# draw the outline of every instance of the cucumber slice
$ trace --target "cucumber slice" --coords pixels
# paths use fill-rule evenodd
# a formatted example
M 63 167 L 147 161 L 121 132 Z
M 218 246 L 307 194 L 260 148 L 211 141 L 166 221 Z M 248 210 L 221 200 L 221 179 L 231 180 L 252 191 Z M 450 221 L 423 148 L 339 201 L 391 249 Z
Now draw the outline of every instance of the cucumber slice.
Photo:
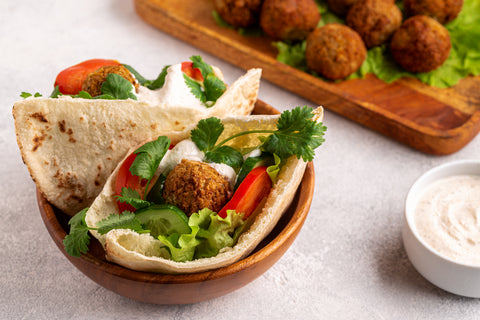
M 250 157 L 245 160 L 238 174 L 234 189 L 234 192 L 250 171 L 259 166 L 265 166 L 269 165 L 274 164 L 274 159 L 272 155 L 268 153 L 262 153 L 262 155 L 255 157 Z
M 153 205 L 147 208 L 136 211 L 136 217 L 146 228 L 150 230 L 151 235 L 156 238 L 160 235 L 168 236 L 174 233 L 183 234 L 188 234 L 192 231 L 188 224 L 188 217 L 184 212 L 175 206 L 167 204 L 163 204 L 159 205 Z

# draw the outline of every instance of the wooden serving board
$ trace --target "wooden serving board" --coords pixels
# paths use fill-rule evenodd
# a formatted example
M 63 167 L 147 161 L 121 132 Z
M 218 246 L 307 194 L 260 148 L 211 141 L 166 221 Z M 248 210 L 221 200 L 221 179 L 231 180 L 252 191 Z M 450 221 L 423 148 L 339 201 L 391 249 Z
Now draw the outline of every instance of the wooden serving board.
M 244 69 L 259 67 L 263 69 L 263 77 L 271 82 L 295 93 L 347 118 L 426 153 L 440 155 L 450 154 L 459 150 L 475 137 L 480 129 L 480 77 L 470 77 L 462 80 L 457 86 L 446 89 L 439 89 L 424 84 L 415 79 L 407 78 L 388 84 L 369 74 L 365 79 L 349 80 L 337 83 L 327 82 L 277 61 L 275 57 L 278 51 L 271 45 L 272 39 L 265 37 L 243 37 L 234 30 L 218 26 L 212 17 L 213 5 L 211 0 L 134 0 L 137 13 L 145 21 L 157 28 L 237 66 Z

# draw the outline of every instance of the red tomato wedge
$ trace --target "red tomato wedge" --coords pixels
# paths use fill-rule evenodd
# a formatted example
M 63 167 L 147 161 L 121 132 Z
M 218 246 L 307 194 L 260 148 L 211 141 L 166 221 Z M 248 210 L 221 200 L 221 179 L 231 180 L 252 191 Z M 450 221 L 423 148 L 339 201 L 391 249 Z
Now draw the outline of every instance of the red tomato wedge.
M 116 180 L 115 189 L 115 195 L 121 195 L 121 192 L 124 187 L 133 189 L 137 191 L 143 200 L 147 179 L 140 179 L 140 177 L 132 175 L 129 170 L 132 164 L 136 157 L 136 154 L 132 154 L 128 156 L 122 164 L 118 172 Z M 137 211 L 134 207 L 128 204 L 117 201 L 118 207 L 121 213 L 126 210 L 133 212 Z
M 239 186 L 230 201 L 222 208 L 218 214 L 221 218 L 226 218 L 227 214 L 227 210 L 236 210 L 236 212 L 244 212 L 244 220 L 248 218 L 252 214 L 263 199 L 268 196 L 272 187 L 272 182 L 270 176 L 268 175 L 266 166 L 261 166 L 253 169 L 245 178 Z
M 57 76 L 55 82 L 54 87 L 58 86 L 61 93 L 66 94 L 70 94 L 74 95 L 79 93 L 81 91 L 83 82 L 89 74 L 95 71 L 104 66 L 120 65 L 121 64 L 116 60 L 96 59 L 92 59 L 80 63 L 70 67 L 60 72 Z
M 197 81 L 203 82 L 204 80 L 203 76 L 200 69 L 198 68 L 193 68 L 193 62 L 182 62 L 181 66 L 181 70 L 191 78 Z

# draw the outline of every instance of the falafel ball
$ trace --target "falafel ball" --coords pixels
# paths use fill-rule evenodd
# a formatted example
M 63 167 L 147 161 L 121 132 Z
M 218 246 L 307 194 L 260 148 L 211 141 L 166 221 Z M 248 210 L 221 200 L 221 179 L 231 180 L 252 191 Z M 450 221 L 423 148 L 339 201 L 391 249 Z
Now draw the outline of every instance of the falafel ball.
M 393 2 L 382 0 L 361 0 L 350 7 L 346 17 L 346 24 L 353 29 L 358 32 L 368 49 L 369 48 L 380 45 L 390 39 L 393 34 L 402 24 L 402 14 L 397 5 Z
M 180 164 L 176 165 L 172 171 L 168 174 L 164 184 L 163 195 L 165 202 L 176 206 L 185 212 L 188 216 L 202 209 L 207 208 L 215 212 L 219 212 L 228 201 L 232 194 L 232 189 L 228 180 L 209 165 L 203 162 L 183 159 Z
M 344 17 L 347 13 L 351 6 L 357 2 L 359 0 L 328 0 L 328 4 L 330 11 L 341 17 Z
M 279 40 L 303 40 L 307 37 L 309 33 L 315 29 L 320 19 L 320 14 L 317 6 L 314 0 L 265 0 L 261 10 L 260 21 L 260 25 L 263 31 L 272 38 Z
M 455 19 L 458 15 L 462 9 L 464 0 L 404 0 L 403 3 L 406 16 L 409 17 L 417 15 L 426 15 L 431 17 L 435 19 L 440 23 L 445 24 Z
M 238 27 L 248 27 L 254 25 L 258 23 L 263 0 L 215 0 L 213 1 L 215 9 L 222 18 L 228 23 L 233 26 Z
M 431 71 L 442 65 L 448 57 L 451 49 L 451 43 L 448 30 L 441 24 L 432 18 L 424 15 L 419 15 L 407 19 L 395 33 L 392 38 L 391 43 L 391 52 L 395 61 L 406 70 L 414 73 Z
M 337 23 L 331 23 L 319 28 L 318 28 L 308 36 L 306 44 L 306 51 L 305 53 L 307 65 L 310 69 L 331 80 L 342 79 L 348 76 L 357 70 L 362 64 L 366 57 L 367 51 L 364 43 L 358 33 L 349 27 L 345 25 Z
M 101 89 L 102 84 L 106 81 L 108 74 L 113 73 L 117 74 L 121 76 L 133 84 L 136 90 L 140 86 L 134 77 L 127 68 L 121 65 L 115 65 L 113 66 L 105 66 L 100 68 L 94 72 L 90 73 L 84 81 L 82 85 L 82 91 L 86 91 L 93 97 L 98 96 L 102 94 Z

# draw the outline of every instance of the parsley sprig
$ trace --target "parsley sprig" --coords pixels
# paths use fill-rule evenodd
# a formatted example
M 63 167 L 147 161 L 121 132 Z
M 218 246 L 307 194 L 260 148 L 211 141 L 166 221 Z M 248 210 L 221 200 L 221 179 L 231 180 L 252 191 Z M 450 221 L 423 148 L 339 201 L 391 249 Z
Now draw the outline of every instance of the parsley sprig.
M 193 68 L 197 68 L 200 70 L 204 80 L 201 82 L 195 80 L 184 74 L 185 83 L 190 89 L 193 95 L 199 99 L 206 107 L 212 107 L 218 99 L 226 90 L 226 86 L 224 82 L 214 74 L 213 68 L 211 66 L 204 62 L 201 56 L 193 56 L 189 58 L 193 63 Z
M 265 134 L 260 141 L 259 147 L 264 151 L 277 155 L 283 160 L 293 155 L 306 161 L 312 161 L 314 156 L 314 149 L 321 145 L 324 141 L 324 135 L 326 128 L 322 123 L 318 123 L 312 119 L 314 115 L 311 108 L 306 106 L 302 107 L 297 107 L 292 110 L 288 110 L 282 113 L 278 121 L 276 130 L 254 130 L 244 131 L 233 135 L 218 143 L 217 141 L 224 129 L 224 127 L 219 118 L 210 118 L 202 120 L 198 123 L 197 127 L 191 131 L 191 138 L 200 150 L 204 152 L 208 161 L 225 163 L 229 165 L 237 163 L 243 160 L 241 153 L 233 148 L 226 145 L 227 142 L 244 135 L 253 134 Z
M 140 233 L 146 233 L 151 231 L 144 229 L 142 225 L 138 219 L 136 219 L 135 214 L 129 211 L 125 211 L 121 214 L 111 214 L 106 218 L 98 222 L 96 228 L 88 227 L 85 221 L 85 218 L 88 208 L 85 208 L 72 217 L 69 222 L 70 227 L 70 231 L 63 241 L 65 251 L 70 255 L 76 257 L 80 257 L 82 253 L 87 253 L 89 249 L 88 246 L 90 242 L 89 230 L 94 230 L 103 235 L 114 229 L 130 229 Z
M 171 141 L 168 137 L 164 136 L 159 136 L 157 140 L 151 141 L 143 145 L 135 151 L 133 153 L 137 155 L 130 168 L 130 172 L 134 175 L 147 180 L 147 186 L 146 186 L 144 199 L 146 199 L 148 187 L 160 163 L 168 149 L 170 145 Z
M 152 90 L 155 90 L 163 87 L 167 73 L 167 69 L 171 66 L 169 65 L 164 66 L 162 70 L 159 74 L 156 79 L 152 80 L 149 80 L 143 77 L 139 72 L 129 65 L 124 64 L 124 68 L 125 66 L 135 77 L 140 84 Z

